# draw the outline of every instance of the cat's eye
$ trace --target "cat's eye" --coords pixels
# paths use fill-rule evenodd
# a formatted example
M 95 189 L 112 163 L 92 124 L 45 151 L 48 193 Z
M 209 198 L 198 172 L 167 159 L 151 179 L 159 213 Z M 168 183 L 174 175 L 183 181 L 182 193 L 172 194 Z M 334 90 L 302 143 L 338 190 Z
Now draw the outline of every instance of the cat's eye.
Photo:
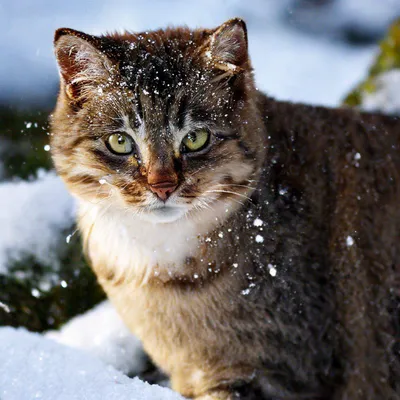
M 201 129 L 190 133 L 183 138 L 182 143 L 182 147 L 181 151 L 185 153 L 190 152 L 195 152 L 199 151 L 203 149 L 208 145 L 210 137 L 210 132 L 204 129 Z
M 107 137 L 106 144 L 110 151 L 116 154 L 121 155 L 127 155 L 133 152 L 134 148 L 133 142 L 131 138 L 129 136 L 122 134 L 113 134 Z

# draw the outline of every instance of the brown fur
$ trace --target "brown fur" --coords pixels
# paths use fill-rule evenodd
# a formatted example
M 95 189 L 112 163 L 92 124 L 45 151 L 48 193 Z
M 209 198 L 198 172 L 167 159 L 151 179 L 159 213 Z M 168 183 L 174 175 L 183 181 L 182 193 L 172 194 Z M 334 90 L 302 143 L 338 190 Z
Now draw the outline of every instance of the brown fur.
M 188 397 L 203 399 L 400 399 L 399 314 L 400 213 L 399 209 L 400 121 L 396 118 L 344 109 L 330 109 L 278 102 L 255 90 L 247 48 L 247 37 L 243 21 L 233 19 L 215 30 L 170 29 L 138 34 L 110 35 L 99 38 L 64 29 L 56 33 L 56 53 L 62 74 L 61 91 L 52 122 L 52 150 L 57 170 L 80 202 L 79 223 L 88 257 L 105 291 L 129 327 L 138 335 L 155 363 L 170 375 L 173 388 Z M 179 186 L 170 202 L 179 201 L 188 208 L 184 218 L 171 222 L 161 223 L 139 219 L 156 201 L 149 189 L 150 170 L 178 179 Z M 185 126 L 198 123 L 212 132 L 209 150 L 184 156 L 175 145 Z M 127 128 L 121 124 L 126 115 L 138 146 L 138 154 L 119 157 L 105 151 L 104 136 Z M 106 176 L 107 184 L 98 184 Z

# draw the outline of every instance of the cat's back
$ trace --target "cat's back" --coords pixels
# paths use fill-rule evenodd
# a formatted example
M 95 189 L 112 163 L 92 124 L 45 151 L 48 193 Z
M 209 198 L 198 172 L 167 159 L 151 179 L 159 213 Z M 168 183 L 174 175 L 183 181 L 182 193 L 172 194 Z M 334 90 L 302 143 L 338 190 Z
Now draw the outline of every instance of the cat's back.
M 354 198 L 358 210 L 387 207 L 391 204 L 396 205 L 396 210 L 391 211 L 394 218 L 397 213 L 397 204 L 400 199 L 400 117 L 359 111 L 347 108 L 329 108 L 275 101 L 261 94 L 259 101 L 260 109 L 263 114 L 269 141 L 269 152 L 266 163 L 272 161 L 276 166 L 272 168 L 278 179 L 286 180 L 311 198 L 319 198 L 318 193 L 312 193 L 316 190 L 324 192 L 324 196 L 329 196 L 332 208 L 338 198 Z
M 393 116 L 377 113 L 371 113 L 349 108 L 332 108 L 287 102 L 277 101 L 260 93 L 258 97 L 259 109 L 263 115 L 268 134 L 272 144 L 280 146 L 285 145 L 289 146 L 289 142 L 296 146 L 291 148 L 296 152 L 307 151 L 309 157 L 329 157 L 338 159 L 350 152 L 359 153 L 354 159 L 360 160 L 364 151 L 365 160 L 370 164 L 389 156 L 391 163 L 399 164 L 400 156 L 400 116 Z
M 347 383 L 341 398 L 357 398 L 363 392 L 366 398 L 397 398 L 393 391 L 400 379 L 400 358 L 395 344 L 400 335 L 398 312 L 400 305 L 400 118 L 348 109 L 333 109 L 281 102 L 260 96 L 260 108 L 264 116 L 270 144 L 266 163 L 272 163 L 271 170 L 277 185 L 289 187 L 299 193 L 308 213 L 307 218 L 320 235 L 326 237 L 326 248 L 318 250 L 327 254 L 330 280 L 334 286 L 337 323 L 335 329 L 339 352 L 345 359 L 345 378 Z

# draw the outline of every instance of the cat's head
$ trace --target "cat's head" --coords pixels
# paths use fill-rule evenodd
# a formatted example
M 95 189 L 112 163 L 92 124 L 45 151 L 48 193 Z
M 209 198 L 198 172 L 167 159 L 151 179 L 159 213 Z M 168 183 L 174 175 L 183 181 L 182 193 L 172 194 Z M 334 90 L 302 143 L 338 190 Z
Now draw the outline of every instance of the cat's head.
M 60 72 L 61 86 L 57 106 L 52 119 L 51 148 L 57 170 L 71 191 L 80 199 L 107 207 L 116 206 L 155 222 L 170 222 L 184 217 L 199 216 L 217 210 L 228 212 L 240 206 L 251 192 L 260 169 L 265 149 L 265 135 L 262 121 L 257 106 L 257 95 L 248 54 L 247 34 L 244 22 L 239 19 L 234 19 L 213 30 L 177 28 L 134 34 L 115 34 L 98 37 L 63 28 L 56 31 L 55 52 Z

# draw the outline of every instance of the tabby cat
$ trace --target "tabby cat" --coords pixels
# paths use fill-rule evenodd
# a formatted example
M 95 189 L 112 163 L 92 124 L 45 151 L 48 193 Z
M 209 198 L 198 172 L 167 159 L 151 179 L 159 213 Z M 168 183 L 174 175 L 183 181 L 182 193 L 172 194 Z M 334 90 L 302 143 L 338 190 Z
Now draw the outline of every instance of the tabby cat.
M 249 57 L 245 22 L 234 18 L 215 29 L 172 28 L 142 33 L 111 34 L 99 37 L 64 28 L 55 33 L 55 52 L 61 76 L 61 89 L 52 120 L 51 148 L 57 171 L 79 202 L 78 221 L 88 259 L 112 303 L 157 365 L 170 376 L 173 389 L 192 399 L 400 399 L 399 311 L 400 283 L 400 119 L 348 109 L 332 109 L 275 101 L 256 89 Z

